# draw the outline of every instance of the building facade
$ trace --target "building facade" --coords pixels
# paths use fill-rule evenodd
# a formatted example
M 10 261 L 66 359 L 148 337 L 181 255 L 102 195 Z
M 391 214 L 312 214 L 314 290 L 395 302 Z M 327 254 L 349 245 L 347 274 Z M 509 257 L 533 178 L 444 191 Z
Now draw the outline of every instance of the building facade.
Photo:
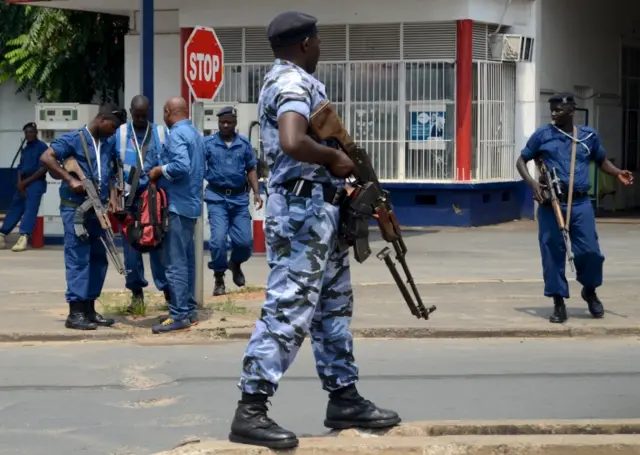
M 546 100 L 552 92 L 566 91 L 577 94 L 580 120 L 597 128 L 614 163 L 634 171 L 640 164 L 640 1 L 622 0 L 615 9 L 600 0 L 401 0 L 391 3 L 380 0 L 328 0 L 321 3 L 309 2 L 235 0 L 232 7 L 219 0 L 142 0 L 141 5 L 153 4 L 153 74 L 141 74 L 141 63 L 149 51 L 140 52 L 144 17 L 125 0 L 114 0 L 107 5 L 96 0 L 35 1 L 36 5 L 103 11 L 131 16 L 131 32 L 126 38 L 125 100 L 151 86 L 155 120 L 161 120 L 163 100 L 180 93 L 187 96 L 182 79 L 182 47 L 194 25 L 213 26 L 224 49 L 224 85 L 215 101 L 255 103 L 266 71 L 272 60 L 265 27 L 277 13 L 294 8 L 318 16 L 323 47 L 317 77 L 326 84 L 329 97 L 338 107 L 347 127 L 370 154 L 377 172 L 389 190 L 403 225 L 480 225 L 533 216 L 532 198 L 515 171 L 515 159 L 535 128 L 549 121 Z M 532 61 L 503 61 L 491 59 L 491 37 L 504 32 L 533 38 Z M 617 188 L 615 193 L 603 197 L 601 205 L 611 210 L 637 206 L 639 190 Z

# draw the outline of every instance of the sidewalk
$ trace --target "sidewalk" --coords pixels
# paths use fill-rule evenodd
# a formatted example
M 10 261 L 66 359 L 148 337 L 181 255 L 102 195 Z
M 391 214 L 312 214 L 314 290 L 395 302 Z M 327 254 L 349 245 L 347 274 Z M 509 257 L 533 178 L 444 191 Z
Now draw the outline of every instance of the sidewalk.
M 451 422 L 419 422 L 403 424 L 388 431 L 377 432 L 350 430 L 329 433 L 320 437 L 301 437 L 299 447 L 295 450 L 296 454 L 319 455 L 365 454 L 394 455 L 415 453 L 447 455 L 511 454 L 516 455 L 599 455 L 613 453 L 621 455 L 636 455 L 640 449 L 640 434 L 637 421 L 595 421 L 571 421 Z M 241 455 L 264 455 L 278 453 L 267 449 L 215 440 L 203 441 L 195 439 L 173 449 L 156 455 L 212 455 L 216 454 Z
M 564 325 L 551 324 L 547 321 L 552 309 L 551 301 L 542 296 L 543 288 L 535 227 L 534 223 L 522 222 L 484 228 L 408 231 L 406 239 L 410 252 L 407 258 L 426 306 L 436 305 L 438 309 L 427 322 L 412 316 L 384 265 L 373 256 L 363 264 L 352 263 L 355 303 L 353 334 L 362 337 L 538 337 L 561 336 L 640 336 L 640 310 L 638 306 L 640 258 L 640 226 L 605 224 L 599 226 L 602 248 L 607 258 L 605 264 L 605 283 L 599 293 L 607 311 L 604 319 L 592 320 L 579 294 L 580 286 L 570 277 L 572 297 L 568 302 L 570 320 Z M 65 287 L 62 252 L 61 248 L 46 248 L 17 254 L 0 250 L 0 307 L 4 311 L 0 323 L 0 341 L 43 341 L 54 340 L 150 338 L 159 342 L 188 342 L 224 338 L 248 338 L 264 298 L 263 288 L 268 271 L 264 256 L 255 256 L 244 268 L 250 286 L 246 291 L 219 298 L 206 297 L 201 323 L 187 333 L 151 336 L 150 327 L 165 310 L 158 308 L 143 317 L 125 317 L 120 315 L 130 296 L 123 288 L 123 278 L 114 272 L 108 274 L 100 312 L 116 314 L 119 323 L 113 328 L 80 333 L 65 329 L 63 323 L 67 311 L 63 291 Z M 210 296 L 213 285 L 211 274 L 205 269 L 205 296 Z M 149 295 L 153 306 L 161 306 L 160 295 Z M 372 247 L 374 254 L 384 246 L 384 242 L 374 241 Z M 157 292 L 151 284 L 149 292 Z

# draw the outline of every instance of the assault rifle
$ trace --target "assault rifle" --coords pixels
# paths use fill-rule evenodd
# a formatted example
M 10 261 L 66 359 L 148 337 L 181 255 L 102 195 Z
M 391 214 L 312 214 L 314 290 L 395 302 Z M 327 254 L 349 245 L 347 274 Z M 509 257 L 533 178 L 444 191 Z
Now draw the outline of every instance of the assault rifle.
M 86 177 L 77 161 L 73 158 L 68 158 L 63 163 L 63 167 L 67 172 L 75 174 L 81 181 L 88 197 L 76 210 L 74 218 L 74 227 L 76 235 L 83 241 L 88 240 L 88 233 L 84 223 L 89 210 L 93 210 L 105 235 L 100 237 L 109 258 L 120 275 L 126 275 L 126 270 L 124 264 L 117 251 L 111 223 L 104 207 L 101 202 L 98 191 L 92 180 Z
M 542 190 L 544 200 L 550 203 L 555 215 L 558 225 L 563 237 L 568 261 L 572 272 L 576 272 L 573 261 L 573 255 L 570 242 L 569 230 L 562 213 L 559 199 L 563 194 L 560 180 L 557 175 L 555 167 L 550 171 L 541 159 L 537 161 L 541 176 L 541 182 L 544 186 Z
M 397 261 L 401 266 L 413 295 L 412 296 L 390 255 L 390 248 L 386 247 L 377 254 L 378 259 L 383 260 L 387 266 L 406 302 L 412 314 L 419 319 L 429 319 L 429 315 L 436 310 L 435 306 L 425 307 L 406 261 L 407 248 L 403 240 L 398 222 L 389 199 L 387 191 L 383 190 L 370 160 L 365 150 L 357 145 L 345 128 L 331 103 L 326 101 L 318 106 L 311 115 L 309 123 L 311 132 L 321 141 L 335 140 L 355 165 L 353 190 L 342 207 L 341 226 L 341 234 L 343 242 L 343 248 L 353 246 L 356 262 L 363 263 L 371 254 L 368 236 L 368 228 L 371 217 L 375 216 L 383 238 L 387 242 L 391 244 L 395 252 Z

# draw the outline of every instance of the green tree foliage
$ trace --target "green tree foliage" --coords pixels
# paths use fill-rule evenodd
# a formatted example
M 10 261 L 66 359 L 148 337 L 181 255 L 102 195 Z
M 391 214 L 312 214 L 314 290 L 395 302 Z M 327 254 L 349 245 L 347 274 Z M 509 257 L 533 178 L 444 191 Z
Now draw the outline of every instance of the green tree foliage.
M 47 102 L 68 102 L 91 103 L 97 93 L 103 101 L 119 103 L 119 94 L 124 84 L 124 37 L 128 30 L 128 18 L 100 13 L 78 12 L 48 8 L 7 5 L 0 2 L 0 83 L 13 78 L 18 84 L 19 90 L 29 95 L 35 94 L 41 100 Z

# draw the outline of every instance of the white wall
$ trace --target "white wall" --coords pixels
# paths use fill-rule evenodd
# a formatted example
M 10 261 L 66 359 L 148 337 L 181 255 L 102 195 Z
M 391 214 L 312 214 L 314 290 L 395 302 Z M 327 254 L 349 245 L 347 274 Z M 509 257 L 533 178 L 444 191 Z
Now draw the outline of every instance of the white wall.
M 154 105 L 152 106 L 155 122 L 163 124 L 163 106 L 165 101 L 172 96 L 179 96 L 181 88 L 180 75 L 180 41 L 177 11 L 157 11 L 154 18 L 156 32 L 154 42 Z M 140 37 L 137 33 L 140 28 L 140 15 L 135 15 L 136 19 L 131 33 L 125 37 L 125 90 L 123 103 L 128 108 L 131 99 L 141 91 L 140 68 Z
M 621 45 L 624 40 L 639 40 L 640 4 L 637 0 L 620 0 L 613 8 L 610 2 L 599 0 L 539 0 L 541 4 L 541 31 L 537 43 L 539 47 L 537 71 L 540 89 L 539 108 L 539 123 L 547 123 L 549 114 L 547 100 L 551 92 L 571 92 L 588 99 L 577 99 L 579 106 L 589 109 L 589 123 L 599 131 L 608 156 L 618 164 L 622 162 L 622 106 L 620 98 L 620 67 Z M 640 194 L 640 188 L 624 190 L 620 188 L 615 199 L 616 208 L 623 208 L 627 199 L 632 200 L 636 193 Z M 607 198 L 604 208 L 611 208 L 611 200 Z
M 17 88 L 14 82 L 6 82 L 0 86 L 0 145 L 0 168 L 8 168 L 15 154 L 19 147 L 23 137 L 22 128 L 26 123 L 34 121 L 35 113 L 35 101 L 29 101 L 25 95 L 15 93 Z
M 293 9 L 311 14 L 317 17 L 320 24 L 351 24 L 397 22 L 447 21 L 461 19 L 473 19 L 484 22 L 499 22 L 508 0 L 399 0 L 392 2 L 385 0 L 327 0 L 320 2 L 313 0 L 273 0 L 260 2 L 253 0 L 236 0 L 230 9 L 228 2 L 221 0 L 183 0 L 180 4 L 180 27 L 189 27 L 201 25 L 233 27 L 240 26 L 266 26 L 278 13 Z M 509 23 L 522 19 L 517 16 L 526 8 L 527 0 L 513 0 L 504 22 Z

